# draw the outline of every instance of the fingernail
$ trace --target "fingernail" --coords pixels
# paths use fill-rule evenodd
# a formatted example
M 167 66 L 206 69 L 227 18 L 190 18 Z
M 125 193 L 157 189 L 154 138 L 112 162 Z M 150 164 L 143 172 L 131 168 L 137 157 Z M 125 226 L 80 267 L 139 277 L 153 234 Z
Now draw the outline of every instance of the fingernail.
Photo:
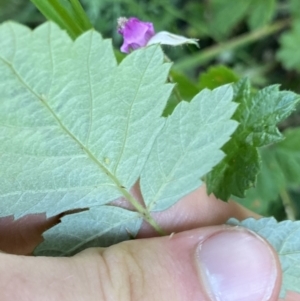
M 201 277 L 210 299 L 214 301 L 262 301 L 269 300 L 273 291 L 277 277 L 277 271 L 275 258 L 268 244 L 261 238 L 255 234 L 244 229 L 238 228 L 233 228 L 214 234 L 197 246 L 197 255 Z

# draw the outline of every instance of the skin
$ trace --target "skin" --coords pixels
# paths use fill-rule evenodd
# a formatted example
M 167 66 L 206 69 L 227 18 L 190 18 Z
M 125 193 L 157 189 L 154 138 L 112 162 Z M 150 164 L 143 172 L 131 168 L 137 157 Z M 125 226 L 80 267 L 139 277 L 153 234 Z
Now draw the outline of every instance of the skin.
M 189 301 L 200 300 L 209 301 L 202 284 L 196 281 L 193 275 L 193 268 L 186 264 L 179 265 L 174 268 L 172 260 L 179 258 L 183 260 L 187 253 L 182 246 L 182 239 L 188 235 L 192 236 L 200 231 L 204 236 L 224 227 L 223 225 L 231 216 L 241 220 L 250 217 L 260 218 L 256 214 L 233 202 L 224 203 L 213 196 L 207 196 L 204 186 L 185 197 L 171 208 L 163 212 L 153 215 L 159 224 L 169 233 L 176 232 L 172 237 L 158 237 L 148 224 L 143 225 L 138 235 L 139 239 L 121 243 L 108 248 L 94 248 L 86 250 L 70 258 L 31 257 L 23 255 L 31 253 L 35 246 L 42 241 L 41 235 L 44 230 L 59 222 L 59 216 L 46 220 L 45 215 L 30 215 L 15 221 L 10 217 L 0 219 L 0 249 L 6 253 L 0 253 L 0 299 L 4 301 L 11 300 L 49 301 L 54 300 L 101 300 L 105 301 L 112 300 L 120 301 L 155 300 Z M 277 301 L 281 283 L 280 267 L 277 255 L 275 255 L 279 275 L 270 301 Z M 293 293 L 288 293 L 286 300 L 291 301 L 300 300 L 300 295 Z M 143 202 L 137 185 L 132 191 Z M 115 204 L 125 207 L 129 206 L 124 200 L 120 199 Z M 187 274 L 192 276 L 184 282 L 178 275 Z M 180 250 L 172 253 L 171 249 Z M 191 239 L 190 244 L 196 243 Z

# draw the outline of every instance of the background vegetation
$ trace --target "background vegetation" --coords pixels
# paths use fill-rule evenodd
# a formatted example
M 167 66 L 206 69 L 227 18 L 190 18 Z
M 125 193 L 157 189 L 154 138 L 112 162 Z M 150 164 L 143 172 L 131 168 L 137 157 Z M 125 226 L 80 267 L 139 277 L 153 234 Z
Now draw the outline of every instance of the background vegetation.
M 256 90 L 270 84 L 280 84 L 282 88 L 300 93 L 300 0 L 294 0 L 196 0 L 95 0 L 80 0 L 93 26 L 102 33 L 104 37 L 112 38 L 116 49 L 117 57 L 121 60 L 123 56 L 118 50 L 122 42 L 121 38 L 116 31 L 116 19 L 121 16 L 135 16 L 144 21 L 153 22 L 157 31 L 165 30 L 182 35 L 200 39 L 200 49 L 192 46 L 179 48 L 165 48 L 167 55 L 175 62 L 171 75 L 177 86 L 182 99 L 189 100 L 204 87 L 213 88 L 228 82 L 234 82 L 243 77 L 248 77 Z M 236 199 L 251 209 L 263 215 L 273 215 L 278 219 L 300 219 L 300 108 L 279 126 L 286 138 L 284 141 L 261 149 L 261 171 L 258 176 L 256 186 L 248 191 L 246 199 Z M 0 0 L 0 22 L 12 19 L 34 28 L 46 20 L 29 0 Z M 169 114 L 178 101 L 178 95 L 173 94 L 165 114 Z M 69 0 L 60 0 L 66 4 Z

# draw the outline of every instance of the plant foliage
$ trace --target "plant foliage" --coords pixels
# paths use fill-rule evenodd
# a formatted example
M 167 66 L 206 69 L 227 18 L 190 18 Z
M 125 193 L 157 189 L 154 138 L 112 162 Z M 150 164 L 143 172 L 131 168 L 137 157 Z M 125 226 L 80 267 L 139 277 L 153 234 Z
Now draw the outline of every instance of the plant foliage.
M 261 149 L 259 152 L 262 160 L 260 173 L 258 174 L 256 186 L 250 189 L 246 193 L 246 199 L 236 199 L 242 204 L 246 204 L 251 209 L 261 214 L 267 215 L 269 206 L 273 203 L 287 190 L 297 188 L 300 184 L 300 145 L 299 141 L 300 133 L 300 128 L 287 129 L 283 134 L 285 139 L 277 144 Z
M 213 170 L 207 177 L 208 192 L 213 193 L 219 198 L 226 200 L 232 195 L 243 198 L 245 195 L 245 191 L 254 185 L 256 181 L 256 176 L 259 171 L 260 164 L 260 160 L 257 148 L 280 141 L 284 138 L 277 128 L 276 124 L 287 117 L 295 108 L 295 106 L 299 100 L 299 96 L 292 92 L 288 91 L 280 91 L 277 85 L 267 87 L 260 91 L 256 92 L 252 91 L 248 80 L 242 80 L 234 84 L 234 100 L 240 105 L 232 118 L 239 122 L 239 126 L 232 138 L 223 148 L 226 156 Z
M 225 0 L 189 2 L 176 0 L 166 1 L 125 0 L 115 1 L 82 0 L 86 13 L 78 0 L 32 0 L 44 15 L 57 24 L 46 23 L 33 30 L 11 21 L 0 26 L 0 216 L 13 215 L 16 219 L 31 213 L 45 213 L 48 217 L 61 214 L 61 222 L 44 233 L 44 242 L 37 247 L 34 254 L 60 256 L 71 255 L 91 246 L 107 246 L 135 237 L 143 221 L 148 222 L 160 235 L 165 233 L 151 216 L 152 212 L 165 210 L 206 181 L 209 191 L 225 201 L 232 196 L 240 202 L 262 214 L 270 214 L 270 207 L 277 205 L 292 219 L 299 208 L 300 175 L 299 112 L 294 125 L 290 118 L 286 123 L 281 123 L 295 108 L 300 96 L 290 91 L 280 91 L 275 82 L 282 82 L 285 89 L 299 91 L 300 60 L 298 46 L 300 41 L 299 0 L 252 0 L 236 1 L 233 6 Z M 200 39 L 200 49 L 184 48 L 170 52 L 172 59 L 179 60 L 172 71 L 159 45 L 135 51 L 126 57 L 113 49 L 110 41 L 102 38 L 91 26 L 120 42 L 116 29 L 116 19 L 121 16 L 135 16 L 154 23 L 156 31 L 165 30 Z M 231 224 L 247 227 L 266 238 L 279 253 L 284 274 L 282 297 L 287 289 L 299 292 L 299 222 L 277 222 L 273 219 L 249 220 L 241 222 L 231 220 Z M 0 2 L 0 21 L 12 18 L 34 27 L 44 19 L 28 0 L 5 1 Z M 144 203 L 139 202 L 131 189 L 135 183 L 139 184 Z M 214 59 L 218 65 L 203 72 L 204 64 Z M 273 84 L 261 90 L 257 88 L 269 83 Z M 120 207 L 121 200 L 128 202 L 125 207 Z M 280 44 L 275 40 L 281 31 Z M 289 215 L 288 206 L 292 207 L 293 214 Z M 286 125 L 295 127 L 284 131 Z M 181 72 L 190 68 L 186 75 Z M 219 64 L 230 64 L 231 68 Z
M 216 39 L 222 39 L 228 36 L 234 28 L 236 26 L 244 19 L 246 18 L 248 24 L 251 29 L 255 29 L 260 27 L 266 24 L 271 20 L 274 15 L 276 6 L 275 7 L 276 0 L 267 0 L 263 1 L 257 0 L 250 0 L 238 1 L 233 4 L 235 5 L 229 5 L 227 1 L 221 0 L 213 0 L 208 2 L 207 7 L 208 12 L 209 16 L 210 31 Z
M 103 40 L 97 32 L 89 31 L 74 42 L 54 24 L 46 23 L 33 31 L 14 23 L 5 23 L 0 27 L 1 87 L 0 118 L 1 122 L 0 165 L 0 176 L 3 180 L 0 185 L 0 208 L 1 216 L 13 215 L 17 218 L 30 213 L 46 212 L 49 217 L 69 210 L 89 209 L 63 218 L 61 223 L 45 234 L 44 252 L 48 240 L 58 237 L 62 232 L 84 238 L 82 242 L 56 244 L 57 251 L 49 245 L 49 254 L 68 254 L 79 250 L 81 246 L 93 245 L 95 234 L 93 229 L 97 229 L 97 238 L 113 228 L 114 241 L 125 236 L 128 221 L 133 220 L 133 228 L 129 229 L 131 233 L 136 234 L 142 217 L 154 225 L 149 212 L 167 209 L 183 196 L 201 185 L 200 179 L 225 156 L 220 149 L 229 139 L 238 124 L 230 119 L 236 108 L 236 104 L 232 102 L 233 92 L 231 85 L 224 86 L 213 91 L 205 90 L 196 95 L 190 103 L 181 102 L 170 117 L 165 119 L 161 115 L 174 85 L 165 83 L 171 64 L 163 62 L 163 53 L 158 45 L 133 52 L 118 66 L 109 40 Z M 130 189 L 139 178 L 143 197 L 146 204 L 145 208 L 131 195 Z M 124 196 L 137 212 L 113 207 L 110 202 Z M 87 218 L 95 227 L 81 227 L 84 234 L 76 234 L 80 223 L 87 224 Z M 100 224 L 105 230 L 98 229 Z
M 300 55 L 298 50 L 298 46 L 300 42 L 300 20 L 297 20 L 293 25 L 292 29 L 289 31 L 283 34 L 280 39 L 281 47 L 280 51 L 279 51 L 277 56 L 278 58 L 287 69 L 294 69 L 298 71 L 300 71 Z

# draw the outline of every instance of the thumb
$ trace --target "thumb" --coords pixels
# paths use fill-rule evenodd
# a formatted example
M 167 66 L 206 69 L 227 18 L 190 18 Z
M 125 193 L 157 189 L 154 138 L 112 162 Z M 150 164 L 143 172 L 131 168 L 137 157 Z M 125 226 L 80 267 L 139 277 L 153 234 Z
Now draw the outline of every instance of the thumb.
M 131 301 L 197 301 L 201 300 L 208 301 L 248 301 L 277 300 L 281 282 L 281 273 L 277 256 L 269 244 L 255 234 L 242 228 L 225 226 L 215 226 L 183 232 L 172 236 L 135 240 L 121 243 L 108 248 L 95 248 L 84 251 L 71 258 L 37 258 L 0 254 L 0 300 L 31 300 L 46 301 L 50 300 Z

